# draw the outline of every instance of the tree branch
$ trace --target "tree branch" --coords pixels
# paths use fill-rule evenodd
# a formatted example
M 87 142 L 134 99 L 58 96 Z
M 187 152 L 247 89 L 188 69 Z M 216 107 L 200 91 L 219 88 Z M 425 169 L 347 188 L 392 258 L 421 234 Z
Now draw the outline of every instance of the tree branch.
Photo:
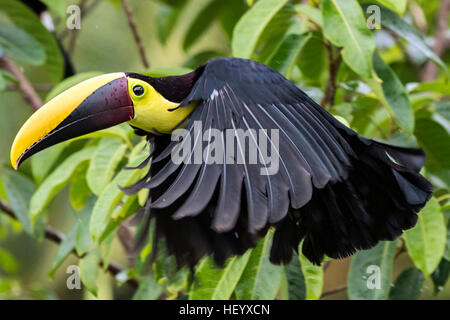
M 129 267 L 132 267 L 131 268 L 135 266 L 135 245 L 134 236 L 132 232 L 125 221 L 119 226 L 117 234 L 120 241 L 124 250 L 126 255 L 129 262 Z
M 342 285 L 329 290 L 322 293 L 321 298 L 334 294 L 344 291 L 347 289 L 347 285 Z
M 329 66 L 329 76 L 327 84 L 325 89 L 324 96 L 320 104 L 324 109 L 329 105 L 333 105 L 334 103 L 337 86 L 336 85 L 337 72 L 342 61 L 342 57 L 339 50 L 337 57 L 334 57 L 332 44 L 328 43 L 326 45 L 328 50 Z
M 45 238 L 55 243 L 59 244 L 65 239 L 65 235 L 59 231 L 49 226 L 46 226 L 45 233 Z M 17 219 L 13 211 L 9 206 L 9 205 L 4 202 L 0 200 L 0 212 L 6 215 L 15 220 Z M 112 262 L 108 264 L 107 271 L 114 276 L 126 270 L 126 269 L 119 265 Z M 126 283 L 135 288 L 139 287 L 137 279 L 132 278 L 128 279 Z M 71 252 L 79 258 L 82 258 L 74 251 Z M 103 266 L 103 260 L 102 259 L 98 265 Z
M 137 26 L 135 21 L 130 7 L 127 1 L 128 0 L 121 0 L 122 5 L 127 18 L 128 23 L 131 30 L 139 51 L 142 63 L 143 63 L 144 67 L 148 69 L 150 66 L 149 62 L 148 62 L 144 46 L 141 38 L 137 29 Z
M 447 40 L 446 35 L 448 21 L 448 17 L 450 9 L 450 0 L 441 0 L 441 6 L 438 13 L 436 23 L 436 29 L 434 42 L 433 49 L 437 56 L 441 57 L 449 44 Z M 432 81 L 437 77 L 438 73 L 438 69 L 436 65 L 432 61 L 428 61 L 422 73 L 422 81 Z
M 19 83 L 19 91 L 24 99 L 30 106 L 34 110 L 39 109 L 43 104 L 41 99 L 33 87 L 28 80 L 20 70 L 13 60 L 6 56 L 1 56 L 0 61 L 1 67 L 12 74 L 18 79 Z

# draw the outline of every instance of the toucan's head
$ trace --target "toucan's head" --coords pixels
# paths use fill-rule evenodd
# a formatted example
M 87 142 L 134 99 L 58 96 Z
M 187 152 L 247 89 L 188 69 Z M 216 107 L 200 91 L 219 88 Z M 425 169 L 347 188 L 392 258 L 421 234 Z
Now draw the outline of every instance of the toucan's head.
M 126 122 L 147 132 L 168 133 L 188 116 L 194 106 L 176 108 L 192 86 L 191 75 L 160 78 L 154 78 L 132 73 L 112 73 L 99 76 L 85 81 L 60 94 L 44 105 L 29 118 L 19 131 L 12 145 L 10 157 L 12 165 L 15 169 L 28 157 L 46 148 L 66 140 Z

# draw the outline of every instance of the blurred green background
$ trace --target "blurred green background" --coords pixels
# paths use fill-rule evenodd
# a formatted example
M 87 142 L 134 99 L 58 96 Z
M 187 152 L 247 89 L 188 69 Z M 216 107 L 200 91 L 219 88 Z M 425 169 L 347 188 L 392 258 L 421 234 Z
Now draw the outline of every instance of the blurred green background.
M 95 297 L 86 290 L 68 290 L 66 284 L 66 268 L 79 260 L 71 255 L 58 270 L 53 280 L 47 275 L 59 246 L 46 240 L 37 241 L 22 231 L 21 225 L 0 214 L 0 247 L 8 251 L 15 261 L 11 261 L 9 272 L 0 269 L 0 298 L 11 299 L 80 299 L 130 299 L 136 291 L 126 284 L 121 284 L 108 273 L 101 272 L 97 281 L 99 296 Z M 162 14 L 161 6 L 179 6 L 182 1 L 128 0 L 145 48 L 152 72 L 182 67 L 197 53 L 211 50 L 222 55 L 232 55 L 231 39 L 218 19 L 205 24 L 198 36 L 198 40 L 187 49 L 183 48 L 188 28 L 199 19 L 198 15 L 211 0 L 189 0 L 183 7 L 165 44 L 158 37 L 158 15 Z M 125 14 L 119 1 L 85 1 L 86 5 L 95 4 L 82 20 L 73 50 L 67 53 L 77 73 L 96 71 L 104 73 L 119 71 L 144 72 L 144 68 Z M 389 127 L 393 121 L 380 105 L 369 88 L 365 98 L 342 85 L 336 93 L 337 103 L 330 105 L 328 110 L 344 118 L 354 128 L 362 128 L 363 133 L 393 141 L 397 139 L 404 141 L 404 131 L 397 126 Z M 426 57 L 390 32 L 376 36 L 377 44 L 383 58 L 395 72 L 403 84 L 422 82 L 419 71 L 424 68 Z M 32 109 L 26 104 L 16 88 L 6 88 L 0 95 L 0 160 L 3 167 L 9 167 L 9 150 L 18 129 L 32 113 Z M 431 46 L 436 29 L 435 21 L 442 1 L 434 0 L 408 1 L 403 19 L 425 34 Z M 48 224 L 67 234 L 76 220 L 76 214 L 69 202 L 69 185 L 54 198 L 48 209 Z M 319 69 L 316 80 L 305 76 L 298 62 L 290 73 L 293 80 L 309 92 L 317 95 L 320 101 L 328 79 L 326 54 L 317 56 L 309 54 L 310 64 L 321 64 L 317 60 L 324 59 L 324 69 Z M 437 79 L 442 82 L 443 89 L 412 93 L 410 98 L 415 104 L 416 111 L 425 108 L 438 100 L 446 102 L 445 109 L 448 115 L 448 81 L 443 71 L 439 71 Z M 345 286 L 347 282 L 350 258 L 332 261 L 324 273 L 324 292 Z M 43 100 L 51 89 L 53 81 L 40 67 L 18 61 L 20 68 L 32 83 Z M 450 299 L 450 286 L 449 282 L 437 292 L 431 278 L 427 276 L 420 292 L 420 299 Z M 54 18 L 57 36 L 65 35 L 61 41 L 67 51 L 74 31 L 65 31 L 65 19 L 52 8 L 50 12 Z M 239 17 L 259 2 L 235 0 L 221 6 Z M 355 108 L 355 104 L 373 103 L 377 101 L 378 114 L 370 115 L 372 130 L 368 124 L 358 127 L 358 120 L 368 116 L 369 110 Z M 407 254 L 401 254 L 395 262 L 393 272 L 393 280 L 405 269 L 415 265 Z M 118 239 L 114 239 L 111 261 L 127 266 L 127 257 Z M 354 86 L 359 77 L 342 63 L 338 82 Z M 292 5 L 302 4 L 316 9 L 320 7 L 320 1 L 290 1 Z M 348 298 L 345 289 L 326 295 L 325 299 Z M 312 30 L 321 34 L 321 29 L 309 23 L 298 27 L 305 31 Z M 448 46 L 441 58 L 448 67 L 450 61 L 450 53 Z M 0 22 L 10 23 L 9 17 L 0 10 Z M 25 162 L 21 171 L 27 175 L 30 171 L 30 162 Z M 81 2 L 64 0 L 61 8 Z M 254 57 L 260 60 L 264 54 L 255 50 Z M 306 15 L 297 14 L 299 21 L 307 20 Z M 382 4 L 392 3 L 396 1 L 378 1 Z M 309 59 L 306 53 L 298 58 Z M 446 119 L 446 128 L 448 134 L 450 127 Z M 0 255 L 0 259 L 7 261 L 8 257 Z M 283 37 L 275 32 L 275 39 Z M 447 43 L 449 31 L 447 18 Z M 424 107 L 419 101 L 427 101 Z M 272 25 L 273 30 L 277 30 L 276 25 Z M 216 3 L 228 1 L 216 0 Z

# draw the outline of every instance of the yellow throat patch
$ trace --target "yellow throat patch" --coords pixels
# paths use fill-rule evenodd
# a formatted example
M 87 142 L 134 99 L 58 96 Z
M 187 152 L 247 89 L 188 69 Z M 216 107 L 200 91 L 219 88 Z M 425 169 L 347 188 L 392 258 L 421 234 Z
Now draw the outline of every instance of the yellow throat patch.
M 148 132 L 170 134 L 179 123 L 189 115 L 197 103 L 192 103 L 185 107 L 170 111 L 169 110 L 177 107 L 180 104 L 172 102 L 166 99 L 148 83 L 142 80 L 133 78 L 128 78 L 128 87 L 130 96 L 133 102 L 135 115 L 133 119 L 128 122 L 132 126 L 139 128 Z M 135 94 L 134 89 L 137 86 L 142 86 L 144 90 L 142 94 L 138 95 Z

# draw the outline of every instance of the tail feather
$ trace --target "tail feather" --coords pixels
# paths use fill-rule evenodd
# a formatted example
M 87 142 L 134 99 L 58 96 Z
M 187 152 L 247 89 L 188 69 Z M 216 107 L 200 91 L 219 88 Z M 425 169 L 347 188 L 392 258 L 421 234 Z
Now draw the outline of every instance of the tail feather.
M 328 185 L 324 188 L 314 190 L 312 199 L 307 205 L 297 210 L 291 210 L 289 219 L 278 225 L 275 233 L 271 259 L 275 263 L 285 262 L 289 260 L 298 243 L 286 241 L 286 237 L 292 237 L 292 234 L 304 236 L 303 254 L 314 263 L 320 264 L 324 255 L 334 258 L 340 258 L 352 255 L 356 250 L 372 248 L 379 240 L 392 240 L 401 235 L 403 231 L 413 227 L 417 221 L 417 214 L 432 195 L 432 185 L 418 173 L 424 161 L 424 155 L 421 150 L 389 146 L 377 142 L 369 143 L 361 143 L 353 140 L 352 146 L 359 158 L 353 160 L 347 180 Z

